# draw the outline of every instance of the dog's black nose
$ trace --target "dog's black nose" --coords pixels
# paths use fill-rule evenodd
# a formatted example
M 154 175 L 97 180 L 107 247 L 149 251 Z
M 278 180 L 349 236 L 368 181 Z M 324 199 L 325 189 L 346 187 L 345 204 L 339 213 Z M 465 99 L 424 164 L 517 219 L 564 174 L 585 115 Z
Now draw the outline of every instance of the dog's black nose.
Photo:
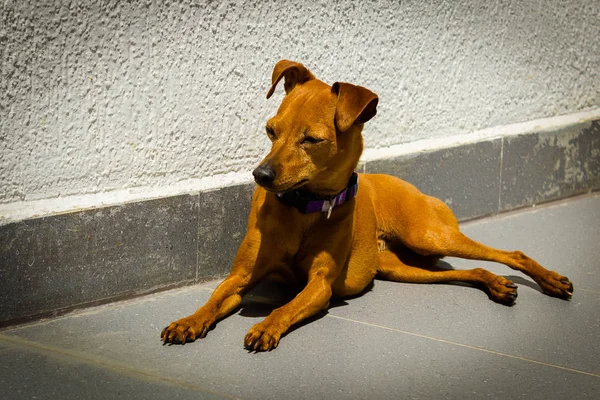
M 268 185 L 272 184 L 276 176 L 276 173 L 274 169 L 266 166 L 259 166 L 253 171 L 253 175 L 257 183 L 262 186 Z

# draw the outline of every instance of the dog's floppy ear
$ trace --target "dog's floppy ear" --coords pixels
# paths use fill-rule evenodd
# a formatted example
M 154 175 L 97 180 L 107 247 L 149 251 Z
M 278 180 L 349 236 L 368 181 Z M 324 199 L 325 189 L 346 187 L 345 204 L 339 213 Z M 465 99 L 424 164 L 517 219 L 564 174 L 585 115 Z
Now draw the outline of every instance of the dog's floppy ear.
M 341 82 L 335 82 L 332 87 L 332 91 L 338 98 L 335 115 L 335 123 L 338 130 L 344 132 L 353 125 L 363 124 L 375 116 L 377 111 L 378 95 L 363 87 Z
M 266 96 L 268 100 L 272 95 L 277 85 L 282 78 L 285 77 L 284 88 L 287 95 L 297 84 L 301 84 L 316 77 L 303 65 L 294 61 L 284 60 L 280 60 L 275 66 L 272 75 L 272 85 Z

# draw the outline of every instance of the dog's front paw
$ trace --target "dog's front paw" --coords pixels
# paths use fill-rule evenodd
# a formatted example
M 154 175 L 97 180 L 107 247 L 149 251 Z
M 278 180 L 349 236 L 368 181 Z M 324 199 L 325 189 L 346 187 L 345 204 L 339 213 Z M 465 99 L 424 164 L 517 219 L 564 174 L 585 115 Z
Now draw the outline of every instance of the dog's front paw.
M 568 278 L 557 273 L 553 271 L 547 271 L 549 272 L 539 277 L 534 278 L 539 285 L 542 289 L 545 294 L 567 300 L 571 298 L 574 291 L 573 285 Z
M 249 350 L 254 351 L 269 351 L 277 347 L 281 336 L 285 331 L 275 324 L 269 323 L 265 320 L 253 326 L 248 332 L 244 340 L 245 347 Z
M 494 301 L 505 305 L 510 306 L 514 305 L 518 296 L 517 290 L 518 286 L 511 281 L 501 276 L 497 276 L 494 280 L 488 283 L 488 287 L 490 298 Z
M 171 344 L 184 344 L 187 342 L 192 342 L 199 338 L 204 338 L 209 330 L 211 325 L 211 323 L 194 315 L 178 320 L 165 327 L 161 333 L 161 339 L 164 344 L 170 343 Z

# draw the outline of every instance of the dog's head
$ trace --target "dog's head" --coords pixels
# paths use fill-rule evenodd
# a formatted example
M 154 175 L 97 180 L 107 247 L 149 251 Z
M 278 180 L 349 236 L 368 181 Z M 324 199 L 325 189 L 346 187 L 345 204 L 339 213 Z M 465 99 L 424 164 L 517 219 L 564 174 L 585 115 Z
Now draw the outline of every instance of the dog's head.
M 272 85 L 266 97 L 270 98 L 280 80 L 284 79 L 285 96 L 276 115 L 266 122 L 266 132 L 272 143 L 271 151 L 253 172 L 256 182 L 268 190 L 276 192 L 285 192 L 301 187 L 316 194 L 327 195 L 336 194 L 346 185 L 351 174 L 356 167 L 363 148 L 361 132 L 363 124 L 375 116 L 378 99 L 377 95 L 365 88 L 347 83 L 337 82 L 330 86 L 315 78 L 313 74 L 301 64 L 284 60 L 277 62 L 272 75 Z

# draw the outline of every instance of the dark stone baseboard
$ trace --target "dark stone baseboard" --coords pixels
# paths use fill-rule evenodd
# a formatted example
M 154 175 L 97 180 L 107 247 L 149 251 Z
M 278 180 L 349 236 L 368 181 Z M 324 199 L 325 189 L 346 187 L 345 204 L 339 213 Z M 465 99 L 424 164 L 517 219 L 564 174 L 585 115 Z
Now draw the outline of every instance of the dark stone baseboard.
M 0 226 L 0 327 L 46 316 L 59 314 L 80 307 L 107 302 L 224 276 L 228 271 L 245 231 L 253 185 L 245 184 L 212 191 L 125 204 L 27 220 Z M 453 209 L 460 220 L 472 219 L 584 193 L 600 189 L 600 119 L 592 122 L 574 124 L 560 129 L 494 139 L 450 148 L 367 162 L 364 166 L 365 172 L 393 174 L 412 183 L 424 192 L 442 199 Z

